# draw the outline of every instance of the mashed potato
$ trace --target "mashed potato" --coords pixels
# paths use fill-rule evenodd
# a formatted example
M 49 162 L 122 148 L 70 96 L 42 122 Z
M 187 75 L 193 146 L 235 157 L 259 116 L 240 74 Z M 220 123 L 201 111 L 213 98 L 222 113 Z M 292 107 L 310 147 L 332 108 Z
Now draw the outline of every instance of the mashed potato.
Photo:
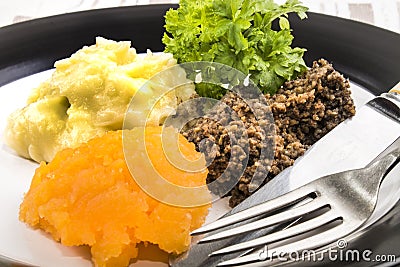
M 139 94 L 144 94 L 139 99 L 143 103 L 135 103 L 142 109 L 148 109 L 154 104 L 151 100 L 158 92 L 158 87 L 166 87 L 170 84 L 187 83 L 186 77 L 183 69 L 174 68 L 174 75 L 168 75 L 169 81 L 159 79 L 158 84 L 145 84 L 150 78 L 161 71 L 176 65 L 176 61 L 171 54 L 149 52 L 145 55 L 138 55 L 129 42 L 117 42 L 98 37 L 95 45 L 84 47 L 69 58 L 55 62 L 55 71 L 50 79 L 42 83 L 39 87 L 34 89 L 28 99 L 27 106 L 10 115 L 5 133 L 6 142 L 11 147 L 21 156 L 38 161 L 51 161 L 59 150 L 69 147 L 74 147 L 96 136 L 100 136 L 109 130 L 121 129 L 126 111 L 133 96 Z M 147 121 L 152 125 L 158 125 L 167 112 L 175 109 L 179 101 L 184 100 L 194 94 L 194 88 L 191 84 L 167 94 L 158 102 Z M 135 119 L 138 125 L 147 118 L 141 118 L 141 112 L 137 113 Z M 130 126 L 136 126 L 134 121 Z

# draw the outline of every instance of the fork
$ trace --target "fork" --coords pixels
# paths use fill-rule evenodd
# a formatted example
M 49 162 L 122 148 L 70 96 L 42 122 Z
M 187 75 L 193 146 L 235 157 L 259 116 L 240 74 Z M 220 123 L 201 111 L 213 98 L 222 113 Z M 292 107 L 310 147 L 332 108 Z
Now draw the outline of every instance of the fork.
M 303 239 L 279 246 L 268 250 L 268 255 L 256 253 L 246 255 L 219 263 L 218 266 L 236 265 L 264 261 L 285 253 L 301 252 L 306 250 L 319 248 L 335 241 L 353 232 L 365 223 L 374 211 L 377 201 L 379 188 L 383 180 L 393 167 L 399 162 L 400 152 L 400 147 L 396 146 L 395 148 L 384 152 L 380 157 L 374 160 L 365 167 L 360 169 L 346 171 L 325 176 L 286 194 L 271 200 L 223 218 L 202 227 L 192 232 L 192 236 L 207 233 L 229 226 L 231 228 L 207 236 L 199 241 L 203 243 L 222 239 L 263 228 L 297 220 L 282 230 L 273 232 L 261 237 L 241 243 L 232 245 L 212 252 L 210 256 L 255 249 L 279 241 L 286 240 L 306 233 L 313 232 L 313 234 Z M 296 223 L 300 217 L 309 216 L 309 219 Z M 236 227 L 231 225 L 241 223 Z M 398 143 L 400 136 L 394 143 Z

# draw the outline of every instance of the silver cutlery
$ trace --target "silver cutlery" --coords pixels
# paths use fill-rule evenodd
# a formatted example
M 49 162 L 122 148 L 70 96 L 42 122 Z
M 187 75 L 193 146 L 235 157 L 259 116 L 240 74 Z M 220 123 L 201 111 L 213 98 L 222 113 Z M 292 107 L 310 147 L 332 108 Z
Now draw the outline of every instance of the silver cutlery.
M 256 248 L 318 229 L 336 221 L 332 227 L 298 241 L 283 245 L 268 251 L 271 257 L 287 252 L 297 252 L 322 247 L 351 233 L 361 226 L 371 215 L 374 210 L 377 200 L 380 185 L 389 169 L 399 161 L 400 153 L 400 147 L 396 147 L 381 158 L 374 161 L 364 168 L 337 173 L 323 177 L 284 195 L 235 214 L 221 219 L 195 230 L 192 234 L 202 234 L 258 216 L 274 212 L 273 215 L 205 237 L 199 242 L 208 242 L 267 227 L 286 222 L 325 209 L 321 213 L 310 219 L 287 228 L 255 239 L 223 248 L 213 252 L 209 256 Z M 220 263 L 218 266 L 235 265 L 266 260 L 257 253 L 247 255 Z M 288 210 L 287 207 L 301 202 L 306 202 Z

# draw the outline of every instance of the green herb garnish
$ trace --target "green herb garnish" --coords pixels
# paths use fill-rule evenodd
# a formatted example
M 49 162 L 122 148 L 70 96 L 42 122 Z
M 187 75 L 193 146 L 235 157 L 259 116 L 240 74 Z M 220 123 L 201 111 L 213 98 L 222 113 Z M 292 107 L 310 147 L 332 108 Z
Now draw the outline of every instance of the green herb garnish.
M 295 12 L 302 19 L 307 17 L 306 13 L 307 9 L 297 0 L 288 0 L 284 5 L 279 5 L 270 0 L 181 0 L 179 8 L 175 10 L 171 8 L 166 14 L 166 31 L 162 40 L 165 45 L 165 52 L 171 52 L 179 63 L 198 61 L 207 61 L 223 63 L 241 71 L 246 74 L 250 74 L 250 78 L 257 84 L 264 93 L 274 93 L 285 81 L 294 79 L 301 73 L 307 69 L 303 57 L 305 49 L 291 47 L 293 36 L 291 32 L 287 13 Z M 222 90 L 215 90 L 215 86 L 208 89 L 197 91 L 202 96 L 220 98 L 223 94 Z M 272 22 L 278 18 L 280 30 L 272 30 Z

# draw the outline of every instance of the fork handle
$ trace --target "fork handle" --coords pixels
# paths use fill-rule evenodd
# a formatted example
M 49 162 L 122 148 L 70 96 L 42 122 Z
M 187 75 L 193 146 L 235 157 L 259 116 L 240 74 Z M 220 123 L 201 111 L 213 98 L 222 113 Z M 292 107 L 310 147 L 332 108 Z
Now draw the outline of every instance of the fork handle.
M 400 159 L 400 135 L 396 140 L 379 155 L 368 165 L 368 169 L 373 173 L 379 177 L 377 180 L 371 176 L 371 180 L 369 182 L 371 185 L 375 183 L 376 186 L 379 186 L 383 180 L 392 169 L 399 163 Z

